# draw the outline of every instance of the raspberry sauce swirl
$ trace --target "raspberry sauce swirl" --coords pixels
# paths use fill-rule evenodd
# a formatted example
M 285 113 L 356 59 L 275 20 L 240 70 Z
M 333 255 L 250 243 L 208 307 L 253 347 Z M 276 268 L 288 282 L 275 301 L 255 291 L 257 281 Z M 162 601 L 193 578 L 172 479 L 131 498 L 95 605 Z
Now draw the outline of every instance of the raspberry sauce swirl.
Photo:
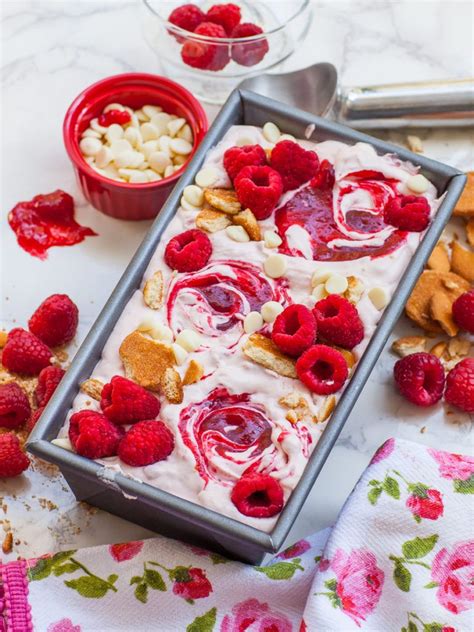
M 268 418 L 264 407 L 252 401 L 251 397 L 248 393 L 232 394 L 224 387 L 218 387 L 208 394 L 205 400 L 191 404 L 181 412 L 178 427 L 185 445 L 191 450 L 196 461 L 196 469 L 206 485 L 211 480 L 226 486 L 232 485 L 245 471 L 254 470 L 268 473 L 287 469 L 290 454 L 285 451 L 285 441 L 288 437 L 288 431 L 278 428 L 273 421 Z M 298 438 L 298 448 L 307 458 L 311 438 L 306 428 L 303 426 L 294 433 Z
M 251 311 L 259 311 L 264 302 L 280 299 L 281 291 L 276 283 L 273 287 L 257 266 L 237 260 L 223 260 L 213 262 L 198 272 L 180 275 L 170 288 L 167 304 L 167 316 L 170 327 L 176 332 L 190 326 L 203 335 L 214 338 L 229 334 L 223 342 L 226 346 L 234 346 L 242 335 L 242 319 Z
M 309 185 L 301 189 L 285 204 L 276 211 L 275 220 L 280 236 L 283 240 L 280 251 L 291 256 L 305 256 L 302 250 L 290 240 L 292 226 L 297 225 L 304 229 L 308 235 L 312 252 L 312 259 L 322 261 L 344 261 L 358 259 L 365 256 L 376 257 L 384 256 L 396 250 L 405 241 L 406 233 L 386 224 L 383 217 L 384 208 L 388 201 L 397 195 L 398 180 L 386 177 L 380 172 L 372 170 L 364 170 L 347 174 L 335 184 L 334 188 L 315 188 Z

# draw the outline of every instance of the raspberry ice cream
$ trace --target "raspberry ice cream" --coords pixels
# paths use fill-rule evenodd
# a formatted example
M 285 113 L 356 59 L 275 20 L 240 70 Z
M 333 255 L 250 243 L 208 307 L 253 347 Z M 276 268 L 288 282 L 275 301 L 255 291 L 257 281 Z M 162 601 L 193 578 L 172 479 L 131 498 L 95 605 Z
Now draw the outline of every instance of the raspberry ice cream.
M 285 178 L 283 159 L 293 147 L 287 145 L 277 151 L 275 166 L 269 151 L 274 147 L 259 127 L 233 126 L 218 145 L 212 149 L 196 179 L 197 186 L 189 187 L 173 220 L 166 229 L 145 273 L 141 288 L 135 292 L 115 326 L 91 377 L 103 385 L 124 374 L 154 392 L 161 405 L 158 417 L 174 435 L 174 448 L 170 455 L 145 466 L 129 466 L 116 455 L 99 461 L 106 467 L 268 532 L 278 519 L 280 490 L 285 502 L 297 484 L 352 371 L 364 351 L 389 300 L 423 236 L 423 232 L 410 232 L 385 222 L 384 209 L 391 200 L 411 195 L 410 184 L 418 168 L 391 155 L 379 156 L 369 144 L 349 146 L 332 140 L 319 143 L 299 140 L 303 183 L 294 169 Z M 99 397 L 94 399 L 83 392 L 75 398 L 72 413 L 88 408 L 100 412 Z M 439 204 L 435 187 L 427 181 L 422 198 L 433 216 Z M 234 150 L 223 159 L 227 149 L 257 144 L 265 150 L 266 166 L 260 150 L 250 150 L 247 157 Z M 239 181 L 245 180 L 245 193 L 258 212 L 248 212 L 248 204 L 240 206 Z M 182 235 L 197 228 L 207 231 L 202 250 L 195 238 Z M 268 201 L 280 185 L 279 199 L 268 215 Z M 143 355 L 138 362 L 130 355 L 136 347 Z M 145 357 L 150 347 L 156 356 L 151 363 Z M 183 249 L 189 247 L 193 258 L 183 257 Z M 292 303 L 306 308 L 285 311 Z M 225 167 L 225 162 L 234 181 L 235 193 Z M 262 197 L 265 211 L 257 218 Z M 346 319 L 351 332 L 340 330 Z M 256 507 L 264 494 L 266 506 Z M 67 437 L 67 424 L 59 437 Z

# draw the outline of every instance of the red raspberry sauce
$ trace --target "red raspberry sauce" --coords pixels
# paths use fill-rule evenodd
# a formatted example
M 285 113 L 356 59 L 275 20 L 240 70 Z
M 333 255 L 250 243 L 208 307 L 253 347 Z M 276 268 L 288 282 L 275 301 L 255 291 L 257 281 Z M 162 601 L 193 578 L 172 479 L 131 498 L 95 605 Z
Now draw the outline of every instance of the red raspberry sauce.
M 339 230 L 334 217 L 332 188 L 327 189 L 308 186 L 299 191 L 283 206 L 275 211 L 275 221 L 280 237 L 284 240 L 279 250 L 285 254 L 294 255 L 301 254 L 291 251 L 284 234 L 291 225 L 298 224 L 307 231 L 311 240 L 314 261 L 339 261 L 354 260 L 366 256 L 377 257 L 384 256 L 394 251 L 404 242 L 407 233 L 399 230 L 393 231 L 381 246 L 358 246 L 356 241 L 353 246 L 330 247 L 328 243 L 336 239 L 349 239 Z M 387 200 L 395 194 L 396 181 L 385 180 L 382 175 L 375 172 L 359 172 L 352 174 L 354 181 L 340 190 L 339 200 L 345 195 L 358 188 L 366 190 L 372 197 L 375 209 L 371 210 L 351 210 L 346 215 L 346 224 L 349 229 L 368 234 L 378 232 L 386 226 L 383 219 L 383 209 Z
M 61 191 L 56 191 L 50 194 L 35 196 L 32 200 L 18 203 L 9 214 L 8 221 L 17 238 L 18 244 L 28 253 L 43 260 L 47 259 L 47 250 L 54 246 L 69 246 L 81 242 L 88 236 L 93 236 L 97 234 L 90 228 L 81 226 L 74 220 L 74 206 L 72 197 Z

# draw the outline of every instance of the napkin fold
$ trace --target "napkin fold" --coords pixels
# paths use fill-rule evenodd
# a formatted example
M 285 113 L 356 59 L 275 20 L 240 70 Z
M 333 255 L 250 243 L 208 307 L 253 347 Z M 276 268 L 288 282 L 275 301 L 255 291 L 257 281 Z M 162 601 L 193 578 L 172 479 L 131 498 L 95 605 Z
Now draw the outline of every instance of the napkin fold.
M 430 449 L 407 441 L 390 439 L 378 450 L 346 502 L 334 528 L 322 531 L 292 545 L 263 566 L 249 566 L 161 536 L 149 540 L 61 552 L 32 560 L 7 563 L 0 568 L 0 629 L 9 632 L 305 632 L 341 632 L 360 629 L 375 632 L 459 632 L 474 629 L 474 541 L 472 537 L 474 478 L 474 458 Z

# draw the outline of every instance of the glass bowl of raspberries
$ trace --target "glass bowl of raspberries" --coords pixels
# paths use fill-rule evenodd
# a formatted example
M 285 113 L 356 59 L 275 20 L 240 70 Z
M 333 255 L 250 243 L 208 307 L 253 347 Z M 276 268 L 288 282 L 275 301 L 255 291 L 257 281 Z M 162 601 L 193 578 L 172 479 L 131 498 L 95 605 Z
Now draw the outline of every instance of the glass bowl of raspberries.
M 208 103 L 222 104 L 232 90 L 247 77 L 258 74 L 273 68 L 291 55 L 306 35 L 311 21 L 311 4 L 309 0 L 288 0 L 274 1 L 244 0 L 237 3 L 216 2 L 212 0 L 195 0 L 192 4 L 174 0 L 143 0 L 145 13 L 143 22 L 146 39 L 158 56 L 162 72 L 183 84 L 197 97 Z

